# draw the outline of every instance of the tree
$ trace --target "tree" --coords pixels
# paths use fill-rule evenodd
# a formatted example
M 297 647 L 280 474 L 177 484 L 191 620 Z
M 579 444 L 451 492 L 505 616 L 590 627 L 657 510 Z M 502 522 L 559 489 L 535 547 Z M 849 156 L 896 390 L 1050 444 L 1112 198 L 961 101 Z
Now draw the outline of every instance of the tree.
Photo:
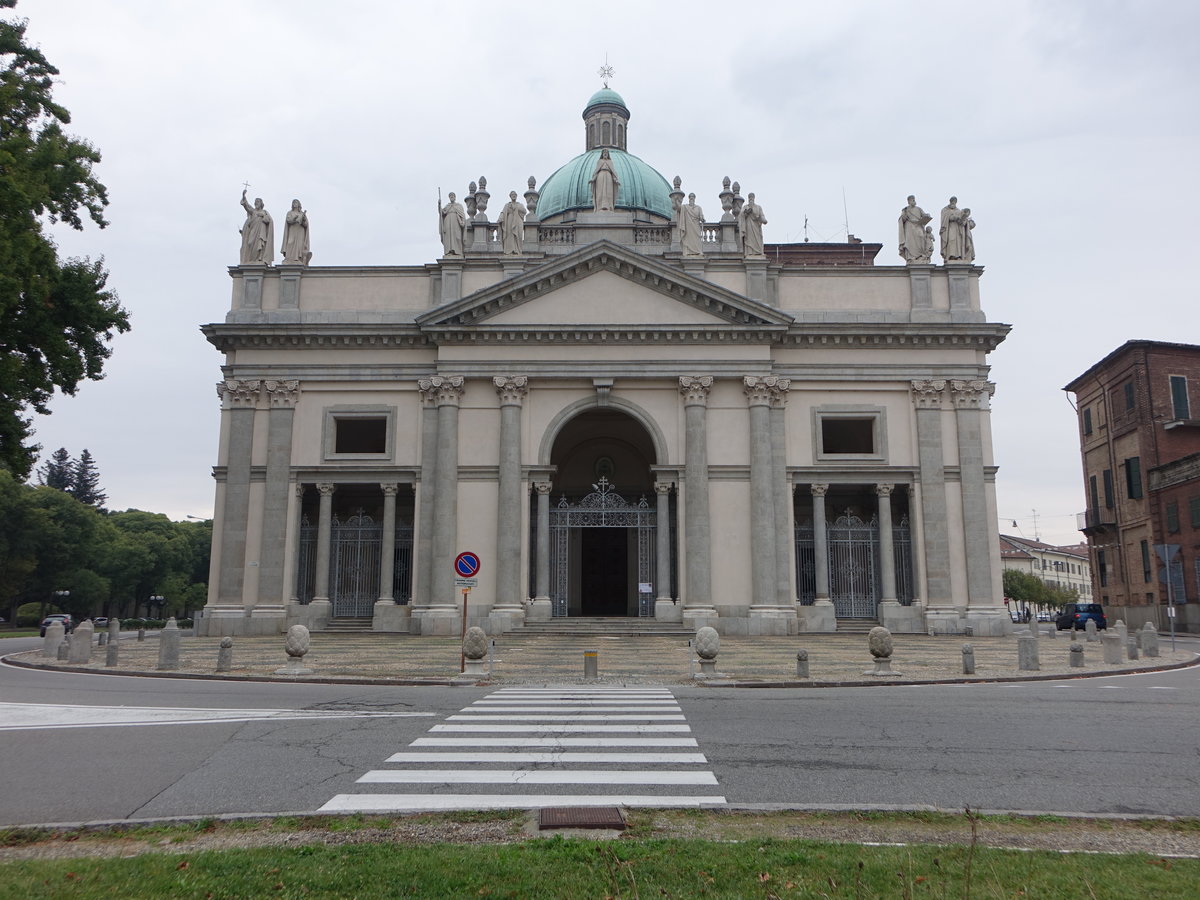
M 69 491 L 71 487 L 73 472 L 75 464 L 65 448 L 58 448 L 51 456 L 39 471 L 38 476 L 39 484 L 63 491 Z
M 128 313 L 119 304 L 116 294 L 106 289 L 107 276 L 102 259 L 59 259 L 53 239 L 44 232 L 44 223 L 62 223 L 82 231 L 84 214 L 103 229 L 107 190 L 91 171 L 101 154 L 87 142 L 64 133 L 63 126 L 70 123 L 70 113 L 52 100 L 52 84 L 59 71 L 35 48 L 25 45 L 25 20 L 0 20 L 0 463 L 22 479 L 30 473 L 39 448 L 31 442 L 31 412 L 46 414 L 55 388 L 74 395 L 81 380 L 99 380 L 115 332 L 129 331 Z M 0 10 L 12 10 L 17 0 L 0 0 Z
M 99 488 L 99 474 L 89 450 L 85 448 L 81 453 L 79 460 L 72 466 L 71 475 L 71 486 L 66 490 L 79 501 L 102 511 L 108 496 Z

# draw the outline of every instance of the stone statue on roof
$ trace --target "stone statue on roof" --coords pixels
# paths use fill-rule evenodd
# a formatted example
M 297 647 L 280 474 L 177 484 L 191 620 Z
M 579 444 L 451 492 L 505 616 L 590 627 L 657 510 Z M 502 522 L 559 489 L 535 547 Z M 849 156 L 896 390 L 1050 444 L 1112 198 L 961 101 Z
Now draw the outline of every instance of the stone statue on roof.
M 509 255 L 521 255 L 524 236 L 524 222 L 527 211 L 526 207 L 519 202 L 515 191 L 510 191 L 509 201 L 501 211 L 498 223 L 499 237 L 503 254 Z
M 448 196 L 448 201 L 444 207 L 439 207 L 439 227 L 444 256 L 457 256 L 462 257 L 464 253 L 464 237 L 466 221 L 466 215 L 462 206 L 457 202 L 455 193 L 451 192 Z
M 598 211 L 615 211 L 619 187 L 619 180 L 614 170 L 609 149 L 604 147 L 600 154 L 595 171 L 590 181 L 593 198 L 593 210 Z
M 951 197 L 947 206 L 942 208 L 940 230 L 942 256 L 945 263 L 960 263 L 965 261 L 966 231 L 964 224 L 963 210 L 957 208 L 957 197 Z
M 738 218 L 745 258 L 765 258 L 762 226 L 767 223 L 761 206 L 755 203 L 755 193 L 749 193 L 746 201 L 738 213 Z
M 242 238 L 241 242 L 240 263 L 244 265 L 270 265 L 273 260 L 274 248 L 274 236 L 273 219 L 265 209 L 261 198 L 256 198 L 253 207 L 247 202 L 246 189 L 242 191 L 241 204 L 246 211 L 247 217 L 240 231 Z
M 907 264 L 921 264 L 926 265 L 931 262 L 932 247 L 926 238 L 925 226 L 933 219 L 917 205 L 914 195 L 907 197 L 908 204 L 901 212 L 898 223 L 899 243 L 899 254 Z
M 310 248 L 309 223 L 306 211 L 302 207 L 298 199 L 294 199 L 286 216 L 281 254 L 284 265 L 308 265 L 312 255 Z
M 704 214 L 702 208 L 695 203 L 695 193 L 688 193 L 688 202 L 680 206 L 679 215 L 679 236 L 681 252 L 683 257 L 703 257 L 702 245 L 704 224 Z

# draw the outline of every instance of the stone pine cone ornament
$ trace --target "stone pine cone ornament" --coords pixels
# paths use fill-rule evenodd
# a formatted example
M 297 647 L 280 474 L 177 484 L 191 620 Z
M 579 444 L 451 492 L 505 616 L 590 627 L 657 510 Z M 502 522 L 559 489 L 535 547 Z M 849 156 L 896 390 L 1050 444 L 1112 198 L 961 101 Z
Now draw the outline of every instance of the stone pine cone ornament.
M 868 632 L 868 644 L 871 655 L 876 659 L 890 659 L 893 652 L 893 641 L 891 632 L 887 628 L 880 626 L 875 626 Z
M 699 658 L 705 660 L 714 660 L 719 652 L 720 642 L 720 637 L 717 631 L 710 626 L 704 626 L 697 630 L 694 645 L 695 650 Z
M 285 646 L 287 656 L 299 659 L 308 653 L 311 645 L 309 630 L 304 625 L 293 625 L 288 629 Z
M 486 634 L 482 628 L 477 626 L 473 626 L 467 629 L 463 642 L 463 655 L 470 660 L 480 660 L 486 658 L 488 641 Z

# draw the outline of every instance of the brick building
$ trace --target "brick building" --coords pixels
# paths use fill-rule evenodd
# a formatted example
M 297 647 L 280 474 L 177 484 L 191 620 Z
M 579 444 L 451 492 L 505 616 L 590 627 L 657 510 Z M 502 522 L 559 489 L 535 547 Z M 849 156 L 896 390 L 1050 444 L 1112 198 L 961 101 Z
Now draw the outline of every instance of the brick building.
M 1200 632 L 1200 412 L 1200 345 L 1140 340 L 1127 342 L 1064 387 L 1076 396 L 1087 506 L 1078 523 L 1088 540 L 1092 563 L 1095 598 L 1105 605 L 1111 618 L 1139 625 L 1148 620 L 1167 628 L 1166 604 L 1171 600 L 1179 605 L 1176 627 Z M 1157 545 L 1173 546 L 1170 591 Z

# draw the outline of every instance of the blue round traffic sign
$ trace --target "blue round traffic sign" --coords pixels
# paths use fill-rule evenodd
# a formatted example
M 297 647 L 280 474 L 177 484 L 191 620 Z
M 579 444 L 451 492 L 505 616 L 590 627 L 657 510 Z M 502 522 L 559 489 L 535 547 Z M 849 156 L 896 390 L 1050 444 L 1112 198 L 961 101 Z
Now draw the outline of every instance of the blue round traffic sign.
M 480 567 L 480 560 L 477 554 L 467 551 L 459 554 L 455 559 L 454 566 L 456 573 L 463 578 L 471 578 L 478 574 Z

